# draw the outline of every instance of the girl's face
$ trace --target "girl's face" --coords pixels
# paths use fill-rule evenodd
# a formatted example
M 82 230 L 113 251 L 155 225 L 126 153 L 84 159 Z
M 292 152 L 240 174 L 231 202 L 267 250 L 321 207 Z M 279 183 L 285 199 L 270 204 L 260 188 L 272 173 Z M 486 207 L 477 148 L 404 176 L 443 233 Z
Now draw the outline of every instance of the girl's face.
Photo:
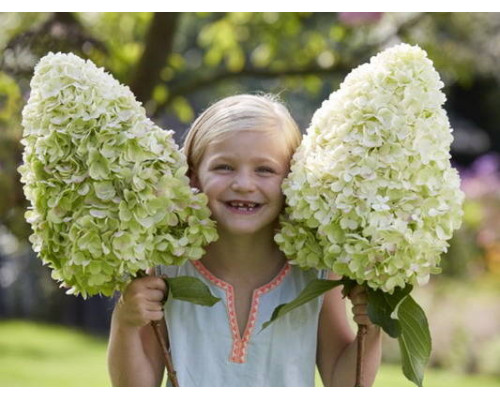
M 192 178 L 192 184 L 207 195 L 213 218 L 217 221 L 219 234 L 228 233 L 234 235 L 243 235 L 274 232 L 277 220 L 284 204 L 284 197 L 281 190 L 281 184 L 288 171 L 289 157 L 285 149 L 284 141 L 275 134 L 266 134 L 258 132 L 245 133 L 230 135 L 223 141 L 209 145 L 195 174 Z

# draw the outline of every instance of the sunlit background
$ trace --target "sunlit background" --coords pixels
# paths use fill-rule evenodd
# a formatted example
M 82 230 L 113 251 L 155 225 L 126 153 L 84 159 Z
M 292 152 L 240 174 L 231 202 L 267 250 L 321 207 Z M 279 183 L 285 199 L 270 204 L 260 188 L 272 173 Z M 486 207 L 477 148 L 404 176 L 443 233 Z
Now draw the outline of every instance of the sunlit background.
M 50 269 L 42 266 L 28 243 L 30 229 L 23 216 L 27 206 L 16 169 L 21 161 L 21 111 L 29 95 L 29 84 L 35 63 L 48 52 L 72 52 L 94 61 L 130 87 L 146 108 L 148 115 L 164 128 L 175 129 L 179 143 L 193 118 L 211 103 L 227 95 L 245 92 L 270 92 L 280 94 L 304 132 L 314 112 L 350 71 L 385 47 L 402 42 L 420 45 L 434 62 L 445 84 L 446 106 L 453 130 L 452 161 L 462 177 L 462 187 L 466 195 L 464 222 L 442 260 L 443 274 L 432 277 L 429 285 L 416 289 L 415 296 L 428 315 L 433 341 L 433 351 L 424 386 L 500 386 L 500 67 L 500 13 L 484 13 L 0 13 L 0 386 L 109 386 L 106 370 L 106 340 L 113 300 L 97 297 L 85 300 L 66 295 L 50 277 Z M 379 386 L 410 386 L 400 371 L 398 342 L 384 338 L 384 364 L 375 383 Z

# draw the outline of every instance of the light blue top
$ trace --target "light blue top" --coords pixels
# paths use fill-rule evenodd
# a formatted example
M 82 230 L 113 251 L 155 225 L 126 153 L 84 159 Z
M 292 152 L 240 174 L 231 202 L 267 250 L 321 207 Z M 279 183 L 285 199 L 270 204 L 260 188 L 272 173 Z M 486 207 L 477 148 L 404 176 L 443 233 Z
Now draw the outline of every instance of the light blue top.
M 296 298 L 311 280 L 325 276 L 324 271 L 310 270 L 306 271 L 286 264 L 272 281 L 253 291 L 252 306 L 243 337 L 240 337 L 235 312 L 233 287 L 215 276 L 199 261 L 193 261 L 181 266 L 158 267 L 157 272 L 171 277 L 182 276 L 192 276 L 201 279 L 210 289 L 213 295 L 222 299 L 212 307 L 199 306 L 185 301 L 176 300 L 169 296 L 165 306 L 165 313 L 170 339 L 172 360 L 181 387 L 234 386 L 314 386 L 317 343 L 318 323 L 323 295 L 303 305 L 278 319 L 265 329 L 261 331 L 262 324 L 269 320 L 275 308 Z

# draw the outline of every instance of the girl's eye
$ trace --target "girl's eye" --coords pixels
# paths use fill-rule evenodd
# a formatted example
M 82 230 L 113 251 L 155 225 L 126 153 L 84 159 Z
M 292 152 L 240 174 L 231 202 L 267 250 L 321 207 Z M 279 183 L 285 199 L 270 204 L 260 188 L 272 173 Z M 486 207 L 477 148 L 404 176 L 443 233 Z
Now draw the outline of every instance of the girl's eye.
M 269 167 L 260 167 L 256 170 L 260 173 L 270 174 L 274 174 L 275 173 L 274 169 L 273 169 Z
M 233 168 L 229 165 L 225 164 L 219 164 L 221 165 L 216 165 L 214 168 L 214 170 L 225 171 L 231 171 L 232 169 Z

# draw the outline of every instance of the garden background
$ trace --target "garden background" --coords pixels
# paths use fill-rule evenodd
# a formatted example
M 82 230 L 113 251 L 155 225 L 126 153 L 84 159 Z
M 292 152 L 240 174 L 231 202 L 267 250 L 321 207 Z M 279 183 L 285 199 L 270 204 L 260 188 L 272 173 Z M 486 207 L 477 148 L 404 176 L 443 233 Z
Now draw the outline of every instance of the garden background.
M 459 169 L 466 198 L 464 223 L 453 239 L 449 251 L 442 259 L 443 274 L 431 277 L 431 283 L 413 292 L 429 318 L 434 349 L 424 382 L 424 386 L 500 386 L 500 68 L 500 13 L 118 13 L 47 13 L 0 13 L 0 386 L 109 386 L 106 368 L 106 339 L 114 299 L 96 297 L 85 300 L 66 295 L 50 277 L 50 270 L 42 266 L 28 243 L 30 229 L 23 216 L 27 206 L 16 169 L 21 161 L 21 111 L 29 96 L 29 83 L 38 60 L 49 51 L 71 52 L 92 60 L 129 86 L 158 125 L 175 131 L 178 142 L 194 117 L 211 103 L 227 95 L 245 92 L 270 92 L 279 94 L 287 104 L 302 130 L 306 130 L 313 113 L 351 70 L 384 48 L 402 41 L 422 47 L 433 61 L 445 84 L 446 104 L 455 139 L 451 149 L 453 165 Z M 385 336 L 383 364 L 375 386 L 410 386 L 399 369 L 397 342 Z

